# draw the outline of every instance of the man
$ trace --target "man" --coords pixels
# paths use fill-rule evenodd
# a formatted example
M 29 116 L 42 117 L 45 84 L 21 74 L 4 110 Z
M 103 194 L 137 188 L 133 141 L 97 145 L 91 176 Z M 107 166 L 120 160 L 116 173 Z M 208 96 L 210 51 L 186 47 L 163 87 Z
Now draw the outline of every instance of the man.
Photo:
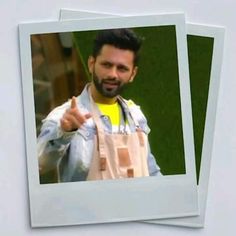
M 141 45 L 141 41 L 130 29 L 116 29 L 100 31 L 95 39 L 93 53 L 88 60 L 88 68 L 92 78 L 92 82 L 87 84 L 80 96 L 74 97 L 68 102 L 54 109 L 43 122 L 41 133 L 38 138 L 38 151 L 40 175 L 56 168 L 59 182 L 124 178 L 135 177 L 154 176 L 160 174 L 160 170 L 151 154 L 147 136 L 150 130 L 147 125 L 146 119 L 138 106 L 134 104 L 131 100 L 127 101 L 120 96 L 121 90 L 129 83 L 133 81 L 137 72 L 137 64 L 138 56 Z

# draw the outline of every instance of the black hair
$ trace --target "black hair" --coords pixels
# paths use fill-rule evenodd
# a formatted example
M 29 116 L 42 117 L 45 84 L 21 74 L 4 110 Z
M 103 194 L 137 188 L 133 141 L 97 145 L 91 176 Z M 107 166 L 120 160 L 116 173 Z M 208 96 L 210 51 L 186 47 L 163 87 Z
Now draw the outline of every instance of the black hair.
M 95 59 L 99 54 L 103 46 L 107 44 L 107 45 L 111 45 L 117 48 L 122 49 L 129 50 L 133 52 L 134 54 L 134 64 L 137 64 L 139 56 L 139 52 L 142 44 L 142 38 L 138 36 L 130 29 L 124 28 L 120 28 L 122 29 L 112 29 L 99 31 L 94 41 L 93 49 L 93 53 L 92 54 Z

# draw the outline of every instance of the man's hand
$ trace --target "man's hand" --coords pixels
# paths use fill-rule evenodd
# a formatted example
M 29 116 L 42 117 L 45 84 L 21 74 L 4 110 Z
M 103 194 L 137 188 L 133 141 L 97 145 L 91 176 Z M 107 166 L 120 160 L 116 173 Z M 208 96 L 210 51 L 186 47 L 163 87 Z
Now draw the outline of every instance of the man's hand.
M 61 127 L 63 131 L 68 132 L 74 131 L 81 127 L 85 121 L 91 117 L 91 114 L 89 113 L 84 115 L 80 113 L 77 107 L 76 101 L 76 97 L 72 97 L 71 103 L 71 107 L 68 109 L 66 111 L 60 121 Z

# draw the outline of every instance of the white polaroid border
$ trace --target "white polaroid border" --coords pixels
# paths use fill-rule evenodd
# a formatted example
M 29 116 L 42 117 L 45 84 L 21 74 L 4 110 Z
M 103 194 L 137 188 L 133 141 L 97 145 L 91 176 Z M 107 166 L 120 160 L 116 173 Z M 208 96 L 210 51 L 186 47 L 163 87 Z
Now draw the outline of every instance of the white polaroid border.
M 210 26 L 194 24 L 187 24 L 187 35 L 209 37 L 214 39 L 213 53 L 212 58 L 210 81 L 209 88 L 207 109 L 205 123 L 201 161 L 199 178 L 198 189 L 198 195 L 200 216 L 185 217 L 176 219 L 165 219 L 148 221 L 148 223 L 159 224 L 164 224 L 180 226 L 193 227 L 204 227 L 205 217 L 206 211 L 207 197 L 209 178 L 211 161 L 212 155 L 212 151 L 214 136 L 214 132 L 218 94 L 220 81 L 221 67 L 223 58 L 224 38 L 225 29 L 223 27 L 215 26 Z M 60 14 L 60 20 L 76 19 L 98 17 L 110 17 L 113 16 L 109 13 L 92 12 L 71 10 L 65 9 L 61 9 Z
M 157 15 L 109 18 L 109 20 L 99 19 L 94 19 L 50 22 L 28 23 L 23 23 L 19 25 L 20 42 L 20 55 L 21 61 L 23 96 L 27 162 L 30 203 L 31 226 L 36 227 L 57 226 L 83 224 L 145 220 L 197 215 L 198 213 L 198 205 L 195 168 L 193 134 L 189 79 L 187 48 L 185 24 L 185 19 L 183 14 L 170 14 L 168 15 Z M 161 25 L 175 25 L 176 29 L 177 47 L 178 53 L 180 93 L 182 112 L 182 117 L 185 159 L 186 174 L 169 176 L 128 179 L 124 181 L 120 180 L 98 181 L 89 181 L 40 185 L 39 180 L 38 165 L 36 145 L 36 135 L 33 86 L 31 53 L 30 36 L 34 34 L 68 32 L 114 28 L 127 27 L 163 26 Z

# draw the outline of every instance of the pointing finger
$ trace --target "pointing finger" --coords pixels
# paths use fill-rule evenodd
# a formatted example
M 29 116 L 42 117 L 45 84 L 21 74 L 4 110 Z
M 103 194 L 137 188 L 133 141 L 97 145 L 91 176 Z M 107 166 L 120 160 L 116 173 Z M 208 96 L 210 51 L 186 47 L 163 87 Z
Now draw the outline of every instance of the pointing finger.
M 76 108 L 77 104 L 76 99 L 77 98 L 73 96 L 71 102 L 71 106 L 72 110 L 74 108 Z

